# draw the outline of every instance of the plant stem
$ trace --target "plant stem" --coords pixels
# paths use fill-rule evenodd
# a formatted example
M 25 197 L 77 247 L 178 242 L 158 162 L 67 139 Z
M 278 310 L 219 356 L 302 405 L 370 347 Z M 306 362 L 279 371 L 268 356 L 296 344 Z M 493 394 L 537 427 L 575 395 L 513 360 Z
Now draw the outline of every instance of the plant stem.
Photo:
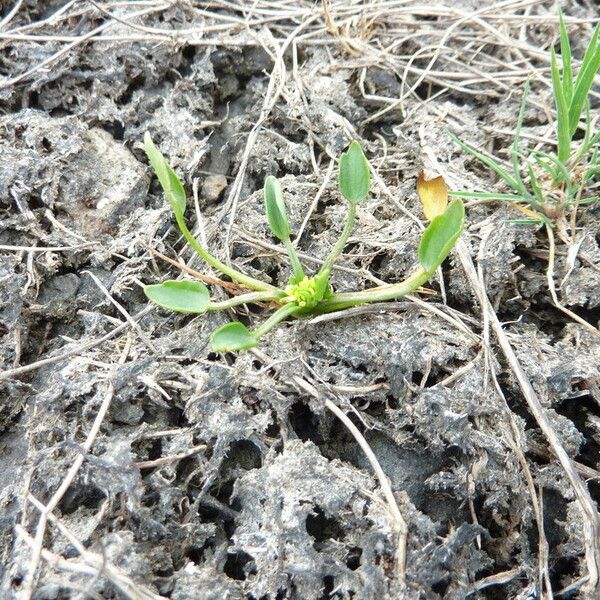
M 291 242 L 289 237 L 283 240 L 283 243 L 286 249 L 294 275 L 295 280 L 298 282 L 304 278 L 305 274 L 295 249 Z
M 277 293 L 268 291 L 259 291 L 257 292 L 253 292 L 246 294 L 242 294 L 221 302 L 213 303 L 209 304 L 207 311 L 215 311 L 228 309 L 243 304 L 252 303 L 256 303 L 264 301 L 274 301 L 280 298 L 284 295 L 284 291 L 278 291 Z
M 335 293 L 326 300 L 320 303 L 316 310 L 320 313 L 330 312 L 366 303 L 390 300 L 410 293 L 414 291 L 429 280 L 436 271 L 427 271 L 420 266 L 412 275 L 405 280 L 397 284 L 383 286 L 362 292 L 339 293 Z
M 186 240 L 189 244 L 203 259 L 208 264 L 233 280 L 255 290 L 273 292 L 277 291 L 277 288 L 267 283 L 243 274 L 221 262 L 202 247 L 188 229 L 182 214 L 175 211 L 176 220 L 180 230 Z
M 295 312 L 299 312 L 301 309 L 295 304 L 289 303 L 284 305 L 273 313 L 265 322 L 252 333 L 257 340 L 274 328 L 277 324 Z
M 352 231 L 356 216 L 356 203 L 349 203 L 349 208 L 345 224 L 340 237 L 332 249 L 325 262 L 318 273 L 321 274 L 332 269 L 334 263 L 341 254 Z

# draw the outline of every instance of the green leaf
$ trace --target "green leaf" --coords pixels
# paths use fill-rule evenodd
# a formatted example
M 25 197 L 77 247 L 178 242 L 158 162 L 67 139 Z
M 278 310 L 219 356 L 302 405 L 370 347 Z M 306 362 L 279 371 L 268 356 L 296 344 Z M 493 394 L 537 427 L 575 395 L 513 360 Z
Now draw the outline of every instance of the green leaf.
M 152 301 L 160 306 L 174 311 L 188 313 L 202 313 L 206 311 L 210 302 L 209 292 L 206 286 L 202 283 L 198 281 L 185 279 L 181 280 L 169 280 L 160 284 L 144 286 L 144 294 Z
M 153 143 L 150 135 L 147 131 L 144 137 L 144 145 L 146 153 L 163 189 L 166 197 L 176 215 L 183 215 L 186 207 L 186 197 L 184 189 L 179 179 L 164 157 Z
M 264 185 L 264 199 L 267 218 L 270 228 L 275 237 L 282 241 L 289 240 L 290 232 L 286 209 L 280 182 L 274 176 L 267 176 Z
M 565 25 L 562 11 L 559 12 L 560 26 L 560 40 L 562 67 L 562 79 L 563 91 L 567 104 L 570 105 L 573 97 L 573 84 L 572 57 L 570 43 L 567 30 Z
M 366 198 L 369 192 L 370 186 L 370 171 L 369 164 L 364 154 L 360 145 L 357 141 L 353 141 L 346 152 L 342 153 L 339 162 L 339 190 L 343 197 L 351 203 L 357 204 Z
M 463 203 L 457 199 L 451 202 L 444 213 L 434 218 L 424 232 L 420 243 L 418 252 L 419 260 L 424 269 L 432 274 L 448 255 L 453 247 L 463 228 L 464 222 L 464 208 Z
M 240 322 L 231 322 L 221 327 L 212 333 L 210 340 L 213 351 L 218 352 L 232 352 L 251 348 L 257 345 L 258 341 L 254 335 Z
M 577 129 L 582 110 L 589 93 L 593 85 L 595 76 L 600 68 L 600 22 L 595 29 L 589 44 L 587 48 L 575 81 L 572 100 L 569 107 L 569 112 L 570 134 L 573 135 Z
M 557 152 L 558 158 L 562 163 L 566 163 L 569 159 L 571 147 L 571 136 L 569 124 L 570 120 L 569 113 L 569 108 L 564 93 L 557 64 L 556 54 L 552 48 L 551 53 L 551 70 L 554 100 L 556 105 L 557 117 L 556 129 L 557 131 Z

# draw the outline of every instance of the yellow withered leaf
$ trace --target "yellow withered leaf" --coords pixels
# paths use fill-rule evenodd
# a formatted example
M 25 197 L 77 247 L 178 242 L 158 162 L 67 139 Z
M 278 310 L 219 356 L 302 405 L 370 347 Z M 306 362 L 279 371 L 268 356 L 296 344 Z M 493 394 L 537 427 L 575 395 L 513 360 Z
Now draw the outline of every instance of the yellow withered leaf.
M 539 220 L 543 217 L 539 213 L 531 209 L 519 204 L 515 203 L 514 206 L 519 211 L 535 220 Z
M 447 207 L 448 203 L 448 190 L 446 182 L 442 176 L 434 177 L 436 178 L 427 179 L 424 171 L 420 171 L 417 181 L 417 192 L 422 205 L 425 216 L 428 221 L 432 220 L 437 216 L 443 214 Z

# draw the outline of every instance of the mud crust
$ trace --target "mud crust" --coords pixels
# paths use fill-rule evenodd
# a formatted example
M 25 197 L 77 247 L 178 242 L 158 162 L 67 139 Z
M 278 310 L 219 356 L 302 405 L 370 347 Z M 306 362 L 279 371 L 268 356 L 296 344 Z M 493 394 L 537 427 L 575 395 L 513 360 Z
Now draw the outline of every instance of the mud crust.
M 256 324 L 265 317 L 259 308 L 192 318 L 149 307 L 140 286 L 180 274 L 151 250 L 209 272 L 182 240 L 145 159 L 141 141 L 147 130 L 187 185 L 189 225 L 219 257 L 253 276 L 284 287 L 290 272 L 265 223 L 260 189 L 265 175 L 280 176 L 301 257 L 312 272 L 340 233 L 345 209 L 337 191 L 335 159 L 353 138 L 360 139 L 375 172 L 373 193 L 359 208 L 356 229 L 332 279 L 336 290 L 358 289 L 400 280 L 413 267 L 423 217 L 414 190 L 419 170 L 429 169 L 470 190 L 503 190 L 501 184 L 452 143 L 445 130 L 499 155 L 509 147 L 524 81 L 530 77 L 532 92 L 522 136 L 536 143 L 549 138 L 552 101 L 548 77 L 549 49 L 557 40 L 556 4 L 548 1 L 476 2 L 275 1 L 0 2 L 0 537 L 0 598 L 16 599 L 328 600 L 598 598 L 589 581 L 593 551 L 584 535 L 590 517 L 526 398 L 512 363 L 503 354 L 477 299 L 485 292 L 533 391 L 595 510 L 600 495 L 600 338 L 555 309 L 545 280 L 549 246 L 543 231 L 510 223 L 519 214 L 503 203 L 470 204 L 461 252 L 453 254 L 430 287 L 435 294 L 283 325 L 255 351 L 223 356 L 212 354 L 206 340 L 214 329 L 235 317 Z M 579 210 L 575 256 L 559 244 L 554 271 L 562 302 L 595 327 L 600 317 L 600 204 Z M 346 426 L 326 407 L 325 399 L 337 405 L 357 425 L 387 477 L 408 529 L 405 577 L 397 560 L 400 537 L 371 465 Z M 562 3 L 578 57 L 589 38 L 598 7 L 587 1 Z M 483 277 L 475 287 L 464 262 L 471 261 Z M 600 118 L 598 88 L 592 97 L 592 118 Z

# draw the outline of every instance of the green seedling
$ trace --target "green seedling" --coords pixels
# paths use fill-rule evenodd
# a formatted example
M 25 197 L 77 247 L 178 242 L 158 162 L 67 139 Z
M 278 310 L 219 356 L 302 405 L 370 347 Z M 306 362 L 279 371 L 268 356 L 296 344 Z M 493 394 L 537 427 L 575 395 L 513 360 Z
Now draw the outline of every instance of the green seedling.
M 464 150 L 476 158 L 498 175 L 510 189 L 511 193 L 498 193 L 455 191 L 451 195 L 468 198 L 506 200 L 512 202 L 527 218 L 515 222 L 551 226 L 558 225 L 559 234 L 564 231 L 566 213 L 576 211 L 577 207 L 595 202 L 599 197 L 588 192 L 590 182 L 600 171 L 600 132 L 594 130 L 594 125 L 590 116 L 589 97 L 596 75 L 600 69 L 600 23 L 596 27 L 575 77 L 570 44 L 562 13 L 560 19 L 560 55 L 561 69 L 555 50 L 551 49 L 551 78 L 556 113 L 555 128 L 556 138 L 553 151 L 543 151 L 522 146 L 521 133 L 529 89 L 529 82 L 525 87 L 516 126 L 514 139 L 510 151 L 510 167 L 506 168 L 496 159 L 480 152 L 451 134 L 455 142 Z M 576 134 L 581 127 L 583 134 L 582 139 L 578 140 Z
M 222 302 L 212 302 L 205 283 L 191 279 L 172 280 L 144 287 L 144 292 L 149 299 L 160 306 L 178 312 L 201 314 L 210 311 L 229 309 L 247 303 L 265 303 L 275 309 L 261 325 L 251 331 L 242 322 L 231 322 L 217 329 L 209 338 L 215 352 L 239 351 L 256 346 L 261 338 L 283 320 L 327 313 L 362 304 L 395 299 L 416 290 L 430 279 L 450 252 L 464 226 L 464 204 L 457 199 L 448 204 L 447 191 L 444 184 L 442 189 L 437 180 L 420 182 L 419 193 L 430 221 L 421 238 L 418 253 L 419 266 L 402 282 L 358 292 L 335 292 L 330 285 L 330 277 L 335 262 L 341 254 L 352 231 L 356 217 L 357 206 L 368 196 L 370 187 L 370 167 L 360 145 L 354 140 L 339 159 L 339 191 L 348 203 L 347 217 L 340 236 L 319 270 L 313 275 L 306 274 L 291 240 L 291 232 L 281 185 L 272 175 L 266 178 L 264 186 L 264 198 L 267 220 L 272 233 L 285 247 L 291 267 L 291 276 L 285 289 L 280 289 L 245 274 L 223 263 L 209 253 L 191 234 L 185 223 L 186 196 L 182 185 L 174 172 L 146 133 L 145 149 L 185 239 L 207 264 L 239 285 L 245 292 Z M 436 208 L 430 210 L 425 206 L 434 203 Z

